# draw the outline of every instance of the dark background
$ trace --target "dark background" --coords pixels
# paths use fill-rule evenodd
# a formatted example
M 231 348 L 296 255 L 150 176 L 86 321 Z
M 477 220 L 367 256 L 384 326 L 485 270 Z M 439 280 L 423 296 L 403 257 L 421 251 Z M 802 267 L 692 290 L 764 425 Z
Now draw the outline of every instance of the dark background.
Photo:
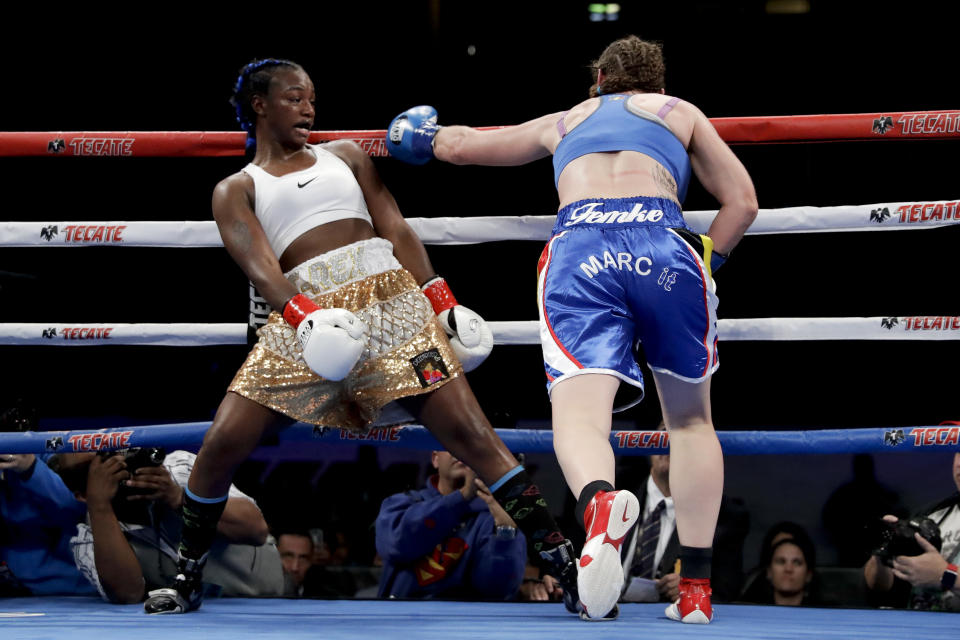
M 174 8 L 147 17 L 14 10 L 9 22 L 27 41 L 3 43 L 2 114 L 4 130 L 236 130 L 228 99 L 239 68 L 254 57 L 288 57 L 304 65 L 318 88 L 317 129 L 384 129 L 395 114 L 414 104 L 434 104 L 444 124 L 511 124 L 569 107 L 584 98 L 591 80 L 586 68 L 609 41 L 630 33 L 664 42 L 668 93 L 690 100 L 711 117 L 958 109 L 956 15 L 942 4 L 812 1 L 806 15 L 770 15 L 765 1 L 705 1 L 623 3 L 619 22 L 591 23 L 586 3 L 400 2 L 262 6 L 239 13 L 235 5 Z M 721 347 L 723 365 L 714 379 L 714 417 L 719 429 L 853 427 L 933 424 L 957 416 L 957 342 L 726 342 Z M 719 277 L 720 317 L 958 315 L 956 227 L 912 232 L 781 235 L 745 238 Z M 244 322 L 248 282 L 222 249 L 3 248 L 0 270 L 28 276 L 0 278 L 0 322 Z M 209 419 L 247 350 L 242 347 L 184 348 L 160 347 L 0 347 L 0 407 L 22 398 L 38 407 L 41 425 L 105 424 L 107 418 L 140 423 Z M 212 186 L 244 164 L 237 159 L 65 158 L 0 158 L 5 221 L 205 220 Z M 857 204 L 958 198 L 956 142 L 881 142 L 735 147 L 756 183 L 761 207 Z M 549 160 L 521 168 L 407 167 L 391 159 L 375 162 L 408 217 L 549 214 L 557 205 Z M 430 256 L 462 302 L 490 320 L 535 320 L 535 269 L 540 243 L 507 242 L 461 247 L 432 247 Z M 542 423 L 550 417 L 538 346 L 501 347 L 469 378 L 495 426 Z M 652 426 L 659 416 L 651 379 L 646 402 L 619 418 Z M 714 201 L 694 182 L 684 208 L 715 209 Z

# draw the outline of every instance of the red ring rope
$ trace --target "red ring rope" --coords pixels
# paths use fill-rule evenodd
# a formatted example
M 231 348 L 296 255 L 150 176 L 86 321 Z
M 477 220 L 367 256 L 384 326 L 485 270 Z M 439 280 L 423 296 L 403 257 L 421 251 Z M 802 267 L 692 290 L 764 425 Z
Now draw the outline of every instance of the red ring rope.
M 711 120 L 723 139 L 730 144 L 752 144 L 794 142 L 824 142 L 848 140 L 927 139 L 947 139 L 960 137 L 960 111 L 892 112 L 885 113 L 716 118 Z M 0 156 L 117 156 L 160 157 L 218 157 L 243 155 L 245 134 L 241 132 L 0 132 Z M 342 139 L 354 140 L 372 156 L 387 156 L 384 139 L 385 130 L 343 130 L 339 131 L 314 131 L 309 140 L 314 143 Z

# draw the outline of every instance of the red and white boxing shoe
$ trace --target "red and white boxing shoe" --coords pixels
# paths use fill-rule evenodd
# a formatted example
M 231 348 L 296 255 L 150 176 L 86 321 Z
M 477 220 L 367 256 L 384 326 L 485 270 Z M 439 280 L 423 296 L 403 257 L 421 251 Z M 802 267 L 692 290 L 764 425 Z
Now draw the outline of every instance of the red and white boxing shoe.
M 620 547 L 627 533 L 639 521 L 640 507 L 637 497 L 628 491 L 622 491 L 598 492 L 589 503 L 584 514 L 584 522 L 587 535 L 578 566 L 578 588 L 580 600 L 583 609 L 582 618 L 591 620 L 612 619 L 608 614 L 614 609 L 622 591 L 624 577 L 620 553 Z
M 681 578 L 679 585 L 679 591 L 680 595 L 677 601 L 666 608 L 665 613 L 668 618 L 690 624 L 708 624 L 713 618 L 711 599 L 712 591 L 709 579 L 701 579 Z

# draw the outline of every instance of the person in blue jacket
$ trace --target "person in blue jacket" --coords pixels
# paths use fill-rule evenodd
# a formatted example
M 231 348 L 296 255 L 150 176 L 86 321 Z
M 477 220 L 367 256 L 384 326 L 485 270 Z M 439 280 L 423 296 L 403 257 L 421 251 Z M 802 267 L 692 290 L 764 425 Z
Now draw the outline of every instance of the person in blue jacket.
M 0 595 L 95 595 L 95 591 L 75 566 L 69 544 L 70 536 L 85 514 L 85 506 L 77 501 L 58 475 L 33 454 L 1 454 L 0 459 Z
M 384 563 L 378 598 L 422 598 L 508 600 L 515 597 L 523 580 L 526 560 L 526 542 L 515 523 L 493 497 L 489 490 L 471 469 L 448 452 L 434 451 L 431 462 L 437 470 L 424 489 L 396 494 L 384 500 L 376 522 L 376 548 Z

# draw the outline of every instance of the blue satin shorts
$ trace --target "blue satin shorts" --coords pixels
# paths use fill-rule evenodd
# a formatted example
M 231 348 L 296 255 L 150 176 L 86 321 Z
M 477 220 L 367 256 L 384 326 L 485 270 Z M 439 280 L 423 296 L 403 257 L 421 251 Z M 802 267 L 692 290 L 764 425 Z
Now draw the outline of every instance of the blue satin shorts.
M 637 404 L 643 396 L 643 377 L 635 355 L 641 347 L 650 369 L 694 383 L 707 379 L 718 367 L 716 316 L 717 304 L 716 287 L 704 258 L 699 236 L 686 227 L 680 208 L 672 200 L 644 197 L 576 201 L 562 209 L 538 265 L 538 299 L 541 341 L 549 392 L 557 382 L 569 376 L 590 373 L 610 374 L 638 390 L 618 411 Z

